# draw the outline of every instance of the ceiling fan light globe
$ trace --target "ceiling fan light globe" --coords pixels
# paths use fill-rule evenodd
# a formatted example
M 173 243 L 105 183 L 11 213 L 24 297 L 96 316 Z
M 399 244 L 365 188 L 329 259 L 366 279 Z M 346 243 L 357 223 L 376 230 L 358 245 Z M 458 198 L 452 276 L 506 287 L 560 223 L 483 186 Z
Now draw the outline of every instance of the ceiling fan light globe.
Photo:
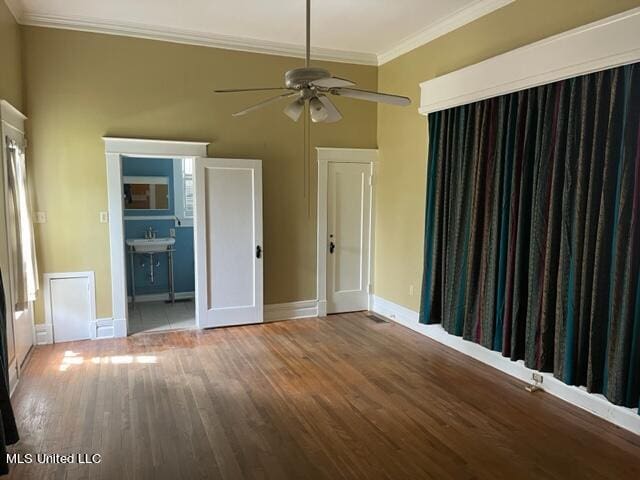
M 328 112 L 323 103 L 316 97 L 311 100 L 309 104 L 311 118 L 314 123 L 318 123 L 322 122 L 328 118 Z
M 304 109 L 304 102 L 301 100 L 296 100 L 285 107 L 284 112 L 287 116 L 295 122 L 298 121 Z

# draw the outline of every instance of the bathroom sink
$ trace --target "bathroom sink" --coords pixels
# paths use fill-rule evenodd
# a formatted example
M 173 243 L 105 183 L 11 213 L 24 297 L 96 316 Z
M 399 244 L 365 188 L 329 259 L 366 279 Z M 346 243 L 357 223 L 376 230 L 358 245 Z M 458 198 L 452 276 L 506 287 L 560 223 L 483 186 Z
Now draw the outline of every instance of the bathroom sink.
M 138 238 L 134 239 L 127 239 L 126 244 L 131 247 L 137 252 L 145 253 L 146 252 L 157 252 L 164 251 L 168 249 L 175 244 L 175 238 L 157 238 L 147 239 Z

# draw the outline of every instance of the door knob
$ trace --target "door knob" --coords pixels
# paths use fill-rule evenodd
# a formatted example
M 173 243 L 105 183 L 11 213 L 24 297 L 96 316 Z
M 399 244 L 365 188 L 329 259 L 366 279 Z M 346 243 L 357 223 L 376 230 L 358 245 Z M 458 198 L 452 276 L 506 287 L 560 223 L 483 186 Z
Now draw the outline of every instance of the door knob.
M 333 254 L 335 249 L 335 245 L 333 241 L 331 241 L 330 244 L 329 248 L 330 254 Z

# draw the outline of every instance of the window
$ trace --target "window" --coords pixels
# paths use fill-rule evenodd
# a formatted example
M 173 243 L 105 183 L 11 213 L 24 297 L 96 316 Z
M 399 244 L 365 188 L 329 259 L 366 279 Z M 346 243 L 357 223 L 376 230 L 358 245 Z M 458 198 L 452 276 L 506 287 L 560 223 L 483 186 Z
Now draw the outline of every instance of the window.
M 174 159 L 174 176 L 175 214 L 177 218 L 176 222 L 176 226 L 193 226 L 194 204 L 194 180 L 193 176 L 194 162 L 194 158 Z
M 9 255 L 13 263 L 11 287 L 16 313 L 28 309 L 28 302 L 35 301 L 38 288 L 38 278 L 33 229 L 24 150 L 21 144 L 8 136 L 6 136 L 8 176 L 8 204 Z
M 193 219 L 193 210 L 194 212 L 193 204 L 194 198 L 193 193 L 194 189 L 193 180 L 193 158 L 183 159 L 182 178 L 183 190 L 184 212 L 184 217 Z

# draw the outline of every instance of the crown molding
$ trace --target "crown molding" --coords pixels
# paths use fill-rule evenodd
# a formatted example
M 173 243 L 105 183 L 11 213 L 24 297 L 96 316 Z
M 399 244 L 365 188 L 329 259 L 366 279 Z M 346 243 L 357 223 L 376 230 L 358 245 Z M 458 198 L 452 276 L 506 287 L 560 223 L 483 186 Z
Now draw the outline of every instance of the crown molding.
M 23 25 L 71 30 L 131 37 L 239 51 L 302 58 L 306 55 L 304 46 L 278 42 L 217 34 L 132 22 L 109 21 L 86 17 L 73 17 L 29 12 L 24 10 L 20 0 L 5 0 L 16 20 Z M 373 66 L 380 66 L 406 53 L 511 3 L 516 0 L 475 0 L 473 3 L 429 25 L 425 28 L 403 40 L 391 48 L 378 54 L 325 48 L 312 48 L 312 56 L 314 60 L 339 62 Z
M 516 0 L 477 0 L 470 5 L 464 7 L 440 20 L 436 21 L 420 31 L 407 37 L 395 46 L 377 55 L 378 65 L 382 65 L 398 57 L 434 40 L 494 11 L 514 2 Z
M 129 22 L 105 21 L 93 18 L 70 17 L 26 12 L 22 12 L 17 18 L 19 22 L 24 25 L 72 30 L 165 41 L 176 43 L 209 47 L 240 51 L 300 58 L 305 58 L 305 46 L 263 40 L 230 36 Z M 312 48 L 311 53 L 314 60 L 328 61 L 376 66 L 378 62 L 376 54 L 321 48 Z M 10 0 L 17 3 L 19 0 Z

